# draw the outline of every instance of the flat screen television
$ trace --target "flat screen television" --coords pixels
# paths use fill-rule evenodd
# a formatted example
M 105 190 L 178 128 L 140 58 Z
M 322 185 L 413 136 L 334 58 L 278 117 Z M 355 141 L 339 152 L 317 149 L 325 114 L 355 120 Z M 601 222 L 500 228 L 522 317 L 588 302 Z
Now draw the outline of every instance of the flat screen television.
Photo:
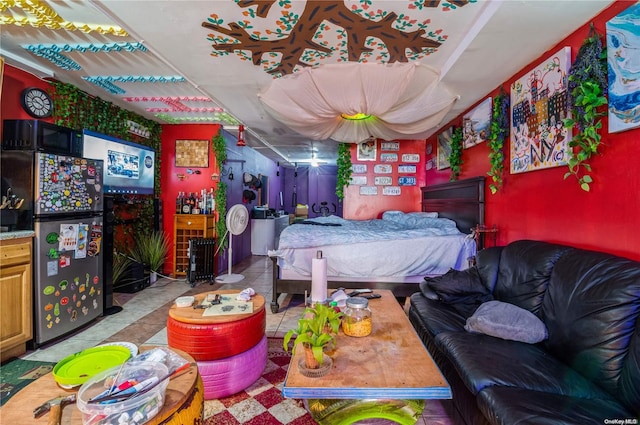
M 150 147 L 90 131 L 83 130 L 83 158 L 100 159 L 104 161 L 103 185 L 105 195 L 147 195 L 154 194 L 155 160 L 155 151 Z

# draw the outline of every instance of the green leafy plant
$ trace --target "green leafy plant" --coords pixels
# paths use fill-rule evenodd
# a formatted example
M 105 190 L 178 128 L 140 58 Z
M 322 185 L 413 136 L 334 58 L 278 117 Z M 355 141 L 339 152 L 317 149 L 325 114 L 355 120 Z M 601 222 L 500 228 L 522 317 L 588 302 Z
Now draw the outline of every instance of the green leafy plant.
M 606 93 L 607 87 L 607 54 L 602 42 L 602 36 L 596 32 L 592 24 L 590 33 L 584 41 L 570 70 L 568 79 L 569 99 L 571 118 L 562 120 L 566 128 L 577 130 L 569 144 L 571 151 L 571 155 L 567 162 L 569 170 L 564 177 L 574 176 L 584 191 L 590 191 L 590 185 L 593 181 L 590 174 L 592 170 L 588 161 L 599 152 L 597 151 L 603 139 L 599 133 L 602 127 L 601 117 L 607 112 L 601 107 L 607 103 Z
M 156 272 L 160 269 L 166 260 L 170 248 L 170 244 L 169 240 L 164 233 L 159 231 L 148 234 L 140 234 L 135 237 L 135 245 L 131 250 L 130 255 L 134 260 L 147 266 L 151 271 Z
M 461 127 L 456 127 L 453 131 L 451 139 L 451 152 L 449 157 L 449 161 L 451 169 L 450 181 L 456 181 L 461 173 L 461 167 L 463 163 L 462 158 L 463 143 L 462 142 L 463 138 L 462 129 Z
M 129 257 L 116 251 L 115 250 L 113 260 L 112 277 L 113 287 L 119 287 L 124 285 L 124 278 L 126 275 L 127 270 L 132 261 Z
M 325 347 L 335 342 L 343 314 L 335 310 L 331 307 L 318 303 L 312 307 L 308 307 L 304 310 L 300 319 L 299 319 L 297 328 L 289 330 L 284 336 L 283 345 L 284 349 L 288 352 L 290 339 L 295 335 L 296 337 L 293 343 L 292 353 L 295 353 L 296 347 L 301 344 L 305 351 L 305 358 L 306 366 L 311 369 L 316 369 L 323 364 L 323 356 Z
M 492 182 L 489 186 L 491 193 L 494 194 L 501 188 L 503 183 L 504 163 L 505 158 L 504 151 L 504 147 L 506 139 L 509 133 L 509 111 L 510 101 L 509 96 L 501 87 L 500 92 L 494 99 L 491 125 L 489 138 L 487 143 L 490 151 L 489 157 L 491 168 L 487 174 L 492 178 Z
M 219 179 L 214 192 L 215 200 L 215 210 L 219 213 L 215 224 L 216 236 L 216 244 L 220 250 L 220 248 L 225 249 L 228 245 L 228 239 L 224 237 L 227 229 L 225 220 L 227 211 L 226 204 L 226 193 L 227 185 Z M 222 170 L 227 157 L 226 142 L 220 129 L 217 134 L 212 139 L 211 146 L 214 154 L 217 167 L 220 176 L 222 176 Z
M 215 223 L 216 237 L 216 244 L 224 250 L 228 245 L 228 238 L 223 238 L 227 230 L 226 223 L 226 214 L 227 210 L 226 205 L 226 192 L 227 186 L 223 181 L 219 181 L 214 191 L 215 203 L 215 208 L 220 213 Z
M 352 172 L 351 151 L 350 145 L 346 143 L 340 143 L 338 146 L 337 168 L 338 167 L 337 173 L 336 194 L 340 200 L 344 200 L 344 189 L 349 186 Z

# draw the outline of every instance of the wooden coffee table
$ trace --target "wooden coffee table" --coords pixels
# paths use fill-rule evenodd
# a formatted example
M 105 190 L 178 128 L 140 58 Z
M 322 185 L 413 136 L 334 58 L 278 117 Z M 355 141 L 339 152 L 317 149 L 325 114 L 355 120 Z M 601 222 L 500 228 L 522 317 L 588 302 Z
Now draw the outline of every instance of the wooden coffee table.
M 406 425 L 414 424 L 422 413 L 425 399 L 450 399 L 452 395 L 448 384 L 415 331 L 404 311 L 390 290 L 375 290 L 383 297 L 370 300 L 369 305 L 372 312 L 373 330 L 369 336 L 359 338 L 346 336 L 340 331 L 337 339 L 332 368 L 328 375 L 318 378 L 305 377 L 299 372 L 298 362 L 303 356 L 303 349 L 297 350 L 290 363 L 282 392 L 284 397 L 304 399 L 313 418 L 320 424 L 343 425 L 370 418 L 388 419 Z

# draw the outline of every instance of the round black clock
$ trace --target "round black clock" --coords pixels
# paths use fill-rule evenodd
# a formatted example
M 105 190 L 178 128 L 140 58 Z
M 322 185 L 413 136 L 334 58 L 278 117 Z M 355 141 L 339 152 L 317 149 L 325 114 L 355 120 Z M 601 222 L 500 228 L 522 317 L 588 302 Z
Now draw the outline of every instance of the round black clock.
M 45 118 L 51 116 L 53 108 L 53 103 L 51 97 L 43 90 L 39 88 L 32 88 L 24 89 L 21 95 L 21 102 L 22 106 L 28 114 L 35 118 Z

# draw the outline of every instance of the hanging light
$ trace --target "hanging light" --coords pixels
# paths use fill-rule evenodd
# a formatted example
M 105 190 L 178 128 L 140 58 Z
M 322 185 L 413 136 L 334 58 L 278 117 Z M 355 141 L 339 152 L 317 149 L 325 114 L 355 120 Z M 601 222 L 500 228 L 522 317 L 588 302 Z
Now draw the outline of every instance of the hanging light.
M 244 125 L 239 125 L 238 128 L 238 135 L 237 146 L 244 147 L 242 146 L 246 146 L 246 144 L 244 138 Z

